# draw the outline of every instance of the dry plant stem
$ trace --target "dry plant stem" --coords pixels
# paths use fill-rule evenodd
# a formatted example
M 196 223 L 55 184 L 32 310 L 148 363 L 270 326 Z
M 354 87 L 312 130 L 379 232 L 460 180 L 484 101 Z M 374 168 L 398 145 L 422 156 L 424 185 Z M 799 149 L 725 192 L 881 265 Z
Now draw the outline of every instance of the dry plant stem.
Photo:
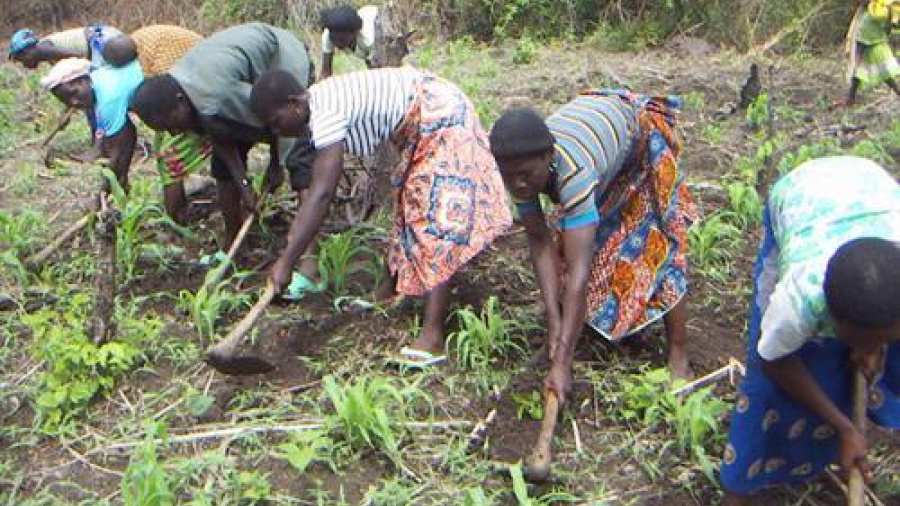
M 852 414 L 854 424 L 861 434 L 865 434 L 866 427 L 867 388 L 865 375 L 859 370 L 855 370 L 853 381 L 853 410 Z M 864 499 L 865 485 L 861 470 L 855 466 L 850 470 L 850 474 L 847 489 L 848 506 L 863 506 L 865 502 Z
M 115 307 L 116 277 L 116 211 L 110 195 L 105 192 L 101 192 L 101 209 L 98 222 L 98 265 L 96 281 L 96 298 L 94 302 L 91 319 L 88 324 L 88 335 L 95 345 L 100 345 L 112 339 L 115 333 L 114 315 Z
M 170 435 L 164 440 L 157 440 L 157 443 L 183 444 L 188 443 L 194 443 L 225 438 L 231 438 L 251 434 L 287 433 L 324 429 L 326 424 L 319 419 L 302 422 L 268 426 L 254 426 L 240 427 L 230 426 L 183 434 Z M 462 420 L 433 421 L 415 421 L 399 424 L 408 429 L 445 428 L 449 429 L 458 428 L 466 428 L 474 425 L 472 421 Z M 146 441 L 136 439 L 135 440 L 112 444 L 103 448 L 93 450 L 88 454 L 116 452 L 133 448 L 139 446 Z
M 123 478 L 123 473 L 106 468 L 98 465 L 91 462 L 83 455 L 72 448 L 66 444 L 63 448 L 69 453 L 78 461 L 84 464 L 93 469 L 100 471 L 104 473 Z
M 707 384 L 715 381 L 721 378 L 732 375 L 737 367 L 735 359 L 731 359 L 729 364 L 720 368 L 715 371 L 673 390 L 671 393 L 675 395 L 681 395 L 689 393 Z
M 493 422 L 497 415 L 497 411 L 494 407 L 483 419 L 478 422 L 470 433 L 467 439 L 467 452 L 472 452 L 484 445 L 485 437 L 489 427 Z
M 579 428 L 577 422 L 573 419 L 571 422 L 576 448 L 576 454 L 580 455 L 584 453 L 584 451 Z
M 64 244 L 75 236 L 79 232 L 86 228 L 95 213 L 90 212 L 78 220 L 56 237 L 53 241 L 40 251 L 28 259 L 26 263 L 34 268 L 38 267 L 42 264 L 55 252 Z

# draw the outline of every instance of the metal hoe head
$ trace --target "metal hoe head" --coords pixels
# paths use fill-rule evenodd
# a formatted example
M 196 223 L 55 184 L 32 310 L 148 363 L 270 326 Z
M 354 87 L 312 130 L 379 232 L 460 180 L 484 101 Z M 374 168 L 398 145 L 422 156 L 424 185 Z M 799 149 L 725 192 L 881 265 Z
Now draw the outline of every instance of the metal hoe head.
M 273 364 L 261 358 L 253 356 L 234 356 L 226 354 L 220 354 L 214 350 L 207 353 L 204 360 L 207 364 L 223 374 L 232 375 L 254 375 L 268 373 L 276 368 Z

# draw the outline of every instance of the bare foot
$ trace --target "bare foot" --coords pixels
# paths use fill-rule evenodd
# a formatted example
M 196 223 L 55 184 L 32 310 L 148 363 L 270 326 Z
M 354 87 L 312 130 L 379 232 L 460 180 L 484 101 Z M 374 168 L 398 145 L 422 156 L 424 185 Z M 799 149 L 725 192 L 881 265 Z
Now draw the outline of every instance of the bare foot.
M 423 328 L 417 339 L 410 344 L 409 347 L 416 350 L 426 351 L 435 354 L 442 354 L 444 351 L 444 340 L 442 332 L 438 329 L 431 329 Z
M 314 283 L 317 283 L 319 280 L 319 276 L 317 259 L 314 257 L 304 257 L 299 268 L 299 272 L 308 279 Z
M 376 302 L 380 304 L 388 303 L 396 299 L 399 294 L 395 290 L 395 281 L 389 277 L 377 287 L 374 294 Z
M 694 376 L 689 364 L 688 356 L 685 350 L 678 347 L 671 349 L 669 353 L 668 364 L 671 380 L 674 384 L 675 381 L 681 380 L 688 382 L 694 379 Z

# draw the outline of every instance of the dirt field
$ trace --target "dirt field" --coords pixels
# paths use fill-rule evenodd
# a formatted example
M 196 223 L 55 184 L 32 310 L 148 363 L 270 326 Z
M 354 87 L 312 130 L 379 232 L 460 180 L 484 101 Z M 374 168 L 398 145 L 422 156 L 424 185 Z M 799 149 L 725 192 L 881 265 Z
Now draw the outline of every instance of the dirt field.
M 526 491 L 510 478 L 507 464 L 528 456 L 541 423 L 527 416 L 542 380 L 539 296 L 521 232 L 505 236 L 461 273 L 454 288 L 454 309 L 472 305 L 477 313 L 495 295 L 516 345 L 497 350 L 486 366 L 461 366 L 456 347 L 450 365 L 415 375 L 387 367 L 385 358 L 409 340 L 419 324 L 420 303 L 415 301 L 361 315 L 335 313 L 332 293 L 270 308 L 246 353 L 257 353 L 276 363 L 275 371 L 256 377 L 229 377 L 215 373 L 200 361 L 210 338 L 201 336 L 190 298 L 204 280 L 200 256 L 213 252 L 222 224 L 213 204 L 204 204 L 188 238 L 162 223 L 152 209 L 144 209 L 138 244 L 153 244 L 135 256 L 131 279 L 120 279 L 118 311 L 120 336 L 143 352 L 89 403 L 83 402 L 59 423 L 48 423 L 49 409 L 38 407 L 43 385 L 80 366 L 45 344 L 56 339 L 38 329 L 70 329 L 91 299 L 96 265 L 89 235 L 81 235 L 34 275 L 24 271 L 14 258 L 39 248 L 84 213 L 99 183 L 96 168 L 67 163 L 45 164 L 45 150 L 38 146 L 60 108 L 35 87 L 35 77 L 5 63 L 0 69 L 0 214 L 5 233 L 0 292 L 15 301 L 0 317 L 0 496 L 8 504 L 172 504 L 137 500 L 137 489 L 170 491 L 176 504 L 577 504 L 686 506 L 715 504 L 720 492 L 705 474 L 696 448 L 679 449 L 670 419 L 639 423 L 625 415 L 630 392 L 622 380 L 646 381 L 646 371 L 665 365 L 661 324 L 616 346 L 586 332 L 577 351 L 574 394 L 557 434 L 552 482 Z M 829 105 L 843 94 L 843 64 L 836 56 L 757 60 L 687 41 L 660 51 L 606 54 L 588 45 L 543 48 L 526 64 L 512 64 L 517 49 L 481 47 L 466 43 L 419 47 L 411 60 L 459 82 L 489 121 L 508 105 L 530 101 L 547 113 L 587 86 L 629 86 L 640 91 L 681 95 L 686 100 L 681 123 L 687 141 L 682 166 L 707 222 L 725 210 L 720 227 L 701 227 L 694 239 L 706 245 L 693 270 L 689 326 L 693 370 L 699 377 L 746 356 L 744 336 L 752 263 L 758 233 L 754 216 L 736 211 L 735 184 L 764 189 L 779 165 L 828 152 L 854 152 L 874 157 L 900 175 L 900 101 L 883 89 L 865 94 L 855 109 L 832 109 Z M 294 203 L 285 188 L 266 207 L 264 227 L 254 228 L 240 274 L 224 285 L 226 302 L 212 321 L 220 337 L 238 319 L 263 284 L 265 269 L 280 249 Z M 390 210 L 385 207 L 355 233 L 363 251 L 349 262 L 346 294 L 368 296 L 374 284 Z M 757 155 L 766 138 L 766 120 L 755 129 L 744 110 L 732 111 L 751 62 L 758 62 L 776 113 L 771 158 Z M 325 387 L 332 382 L 351 393 L 354 379 L 369 386 L 357 410 L 380 409 L 390 418 L 390 436 L 374 421 L 371 440 L 353 436 L 353 423 L 336 418 L 338 398 Z M 884 504 L 900 505 L 898 436 L 873 430 L 876 480 L 872 487 Z M 807 486 L 766 492 L 755 504 L 833 506 L 845 504 L 841 491 L 826 477 Z M 159 193 L 153 166 L 145 157 L 137 163 L 133 201 L 155 203 Z M 54 152 L 79 151 L 88 130 L 76 123 L 55 140 Z M 727 421 L 700 448 L 714 469 L 719 463 Z M 470 445 L 471 429 L 495 410 L 484 440 Z M 715 384 L 714 397 L 730 403 L 735 387 L 726 377 Z M 168 433 L 159 444 L 145 441 L 150 426 Z M 266 158 L 262 152 L 253 155 L 258 173 Z M 347 228 L 338 218 L 329 224 L 335 230 Z M 209 190 L 197 199 L 215 200 Z M 109 370 L 93 363 L 87 371 Z

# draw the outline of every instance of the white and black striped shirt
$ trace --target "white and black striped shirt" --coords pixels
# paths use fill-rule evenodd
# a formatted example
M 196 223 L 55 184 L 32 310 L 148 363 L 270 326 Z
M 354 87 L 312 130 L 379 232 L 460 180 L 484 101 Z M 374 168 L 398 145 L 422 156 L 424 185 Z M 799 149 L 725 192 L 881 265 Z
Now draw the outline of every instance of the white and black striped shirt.
M 352 154 L 362 156 L 372 154 L 377 146 L 388 139 L 400 124 L 413 100 L 417 81 L 421 80 L 421 73 L 416 69 L 406 67 L 402 68 L 388 68 L 354 72 L 327 79 L 310 87 L 310 119 L 309 123 L 313 144 L 316 149 L 323 149 L 342 141 L 346 150 Z

